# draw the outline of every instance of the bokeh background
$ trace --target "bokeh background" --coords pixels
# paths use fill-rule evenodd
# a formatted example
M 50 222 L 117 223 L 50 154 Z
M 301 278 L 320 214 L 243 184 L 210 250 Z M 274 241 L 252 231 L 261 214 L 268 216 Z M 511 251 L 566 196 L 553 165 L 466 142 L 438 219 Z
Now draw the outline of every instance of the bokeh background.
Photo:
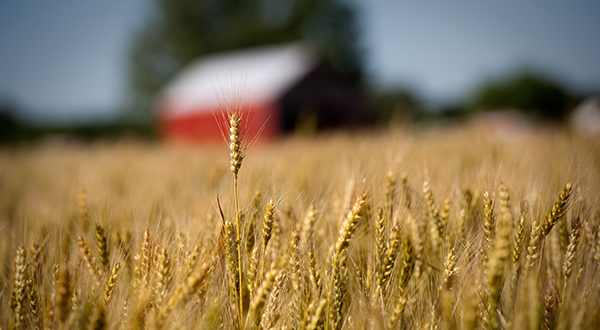
M 274 0 L 152 0 L 84 2 L 71 0 L 47 1 L 26 0 L 0 2 L 0 136 L 4 143 L 28 141 L 58 134 L 88 138 L 129 135 L 155 138 L 156 99 L 165 85 L 189 63 L 210 54 L 249 47 L 301 41 L 314 45 L 326 61 L 361 92 L 381 126 L 398 122 L 423 125 L 460 121 L 480 115 L 482 110 L 514 109 L 519 114 L 511 119 L 569 125 L 574 110 L 586 100 L 593 118 L 600 111 L 593 97 L 600 95 L 600 3 L 590 0 L 537 2 L 505 1 L 499 2 L 459 1 L 449 3 L 445 1 L 400 2 L 389 0 L 328 0 L 322 1 Z

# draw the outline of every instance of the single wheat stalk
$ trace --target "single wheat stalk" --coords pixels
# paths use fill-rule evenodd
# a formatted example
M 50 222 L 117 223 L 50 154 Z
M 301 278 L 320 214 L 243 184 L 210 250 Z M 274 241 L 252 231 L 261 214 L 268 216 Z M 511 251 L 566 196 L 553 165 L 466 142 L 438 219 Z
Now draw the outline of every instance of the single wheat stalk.
M 121 267 L 120 263 L 116 263 L 113 267 L 105 288 L 105 292 L 104 303 L 107 304 L 109 303 L 113 294 L 117 281 L 119 277 L 119 274 Z
M 525 217 L 524 210 L 525 208 L 523 204 L 521 208 L 521 213 L 515 229 L 513 246 L 512 255 L 512 273 L 511 282 L 510 286 L 512 291 L 515 287 L 517 282 L 521 256 L 522 252 L 523 244 L 525 237 Z
M 89 219 L 87 205 L 87 197 L 88 197 L 86 189 L 84 187 L 80 187 L 80 188 L 77 195 L 78 207 L 78 218 L 84 232 L 86 232 L 88 228 Z
M 437 207 L 428 181 L 425 181 L 423 187 L 423 192 L 427 206 L 427 210 L 431 219 L 434 223 L 435 229 L 437 232 L 432 231 L 432 243 L 434 244 L 436 253 L 439 253 L 441 242 L 444 236 L 444 232 L 445 228 L 440 215 Z
M 307 256 L 309 267 L 309 279 L 312 287 L 311 294 L 313 298 L 318 296 L 320 293 L 320 275 L 318 269 L 317 271 L 316 262 L 312 245 L 308 246 Z
M 41 259 L 41 248 L 37 242 L 36 241 L 32 241 L 32 243 L 30 247 L 30 252 L 31 256 L 30 260 L 31 270 L 32 280 L 33 278 L 35 284 L 40 284 L 36 282 L 39 280 L 39 276 L 41 264 L 40 257 Z
M 79 235 L 77 242 L 83 255 L 89 270 L 95 282 L 95 286 L 98 287 L 100 284 L 100 279 L 102 275 L 102 271 L 98 265 L 94 256 L 92 255 L 88 245 L 83 238 Z
M 262 227 L 261 235 L 262 253 L 261 267 L 258 279 L 261 280 L 264 269 L 265 260 L 267 256 L 266 250 L 269 242 L 271 239 L 273 233 L 274 217 L 274 204 L 272 198 L 267 204 L 263 222 Z
M 244 156 L 244 151 L 242 147 L 241 126 L 241 117 L 239 113 L 235 111 L 230 111 L 228 115 L 229 123 L 229 139 L 230 161 L 230 168 L 233 175 L 234 202 L 235 206 L 236 232 L 237 245 L 238 283 L 243 283 L 242 257 L 241 246 L 241 215 L 239 207 L 238 194 L 238 176 Z M 242 298 L 243 294 L 243 289 L 241 285 L 238 285 L 239 292 L 238 295 L 238 307 L 240 315 L 240 323 L 241 321 L 241 314 L 243 310 L 243 302 Z
M 39 294 L 38 287 L 36 283 L 33 279 L 27 279 L 26 284 L 27 293 L 27 297 L 29 301 L 29 306 L 32 316 L 33 328 L 37 330 L 43 328 L 43 324 L 39 308 Z
M 449 233 L 445 233 L 446 229 L 447 227 L 448 229 L 448 220 L 450 212 L 451 202 L 450 198 L 446 198 L 443 203 L 443 207 L 442 210 L 440 214 L 440 222 L 442 226 L 443 229 L 444 227 L 444 233 L 443 239 L 444 237 L 444 243 L 448 242 L 451 236 L 447 234 Z
M 401 177 L 402 195 L 404 199 L 404 207 L 408 210 L 410 210 L 411 204 L 410 188 L 407 181 L 408 176 L 407 173 L 402 173 Z
M 298 328 L 300 321 L 300 317 L 303 313 L 303 293 L 301 290 L 300 258 L 300 253 L 299 249 L 300 241 L 300 232 L 297 230 L 292 233 L 290 244 L 290 248 L 289 269 L 291 282 L 292 296 L 289 309 L 291 313 L 292 328 Z
M 301 244 L 300 249 L 305 250 L 307 245 L 310 240 L 316 220 L 316 212 L 314 204 L 311 204 L 307 213 L 302 223 L 300 234 L 300 238 Z
M 399 251 L 401 238 L 399 226 L 395 225 L 391 231 L 390 237 L 387 243 L 386 254 L 382 263 L 380 267 L 379 274 L 377 281 L 377 295 L 381 296 L 394 267 L 396 258 Z
M 397 302 L 394 310 L 388 322 L 388 328 L 393 329 L 399 319 L 401 319 L 403 313 L 406 305 L 406 289 L 411 276 L 414 270 L 415 266 L 415 257 L 412 243 L 410 239 L 407 239 L 404 245 L 403 250 L 403 254 L 402 267 L 400 271 L 398 286 L 398 289 L 400 293 L 400 296 Z
M 338 326 L 342 319 L 343 301 L 347 291 L 346 285 L 347 277 L 347 256 L 345 249 L 338 257 L 337 267 L 332 274 L 332 281 L 329 299 L 328 316 L 328 323 L 330 327 L 329 329 L 338 329 Z
M 396 221 L 394 217 L 394 202 L 395 196 L 396 180 L 396 176 L 394 172 L 390 170 L 387 174 L 386 182 L 385 187 L 385 206 L 386 218 L 388 219 L 388 223 L 393 223 L 394 225 Z
M 489 262 L 486 275 L 489 293 L 488 313 L 489 315 L 489 326 L 494 329 L 498 329 L 500 326 L 498 318 L 498 310 L 500 307 L 501 292 L 503 284 L 503 272 L 505 261 L 510 257 L 510 236 L 512 232 L 512 226 L 514 221 L 510 207 L 510 198 L 508 190 L 505 185 L 501 183 L 499 191 L 500 199 L 500 221 L 499 221 L 494 244 L 493 254 L 490 254 Z
M 485 242 L 481 252 L 484 269 L 486 272 L 487 270 L 489 254 L 493 247 L 493 243 L 495 226 L 495 217 L 493 214 L 493 202 L 488 191 L 483 191 L 484 213 L 484 222 L 483 227 Z
M 377 210 L 376 220 L 377 222 L 375 232 L 376 254 L 376 264 L 378 271 L 376 272 L 380 275 L 383 268 L 383 264 L 385 260 L 386 250 L 386 244 L 385 246 L 386 239 L 385 230 L 386 228 L 383 208 L 379 207 Z
M 557 317 L 557 294 L 551 284 L 546 290 L 544 297 L 543 317 L 542 324 L 545 329 L 555 329 L 555 324 Z
M 30 247 L 30 251 L 31 255 L 29 267 L 29 276 L 26 282 L 27 294 L 28 299 L 33 321 L 33 328 L 37 330 L 43 329 L 43 319 L 40 310 L 40 295 L 39 288 L 41 288 L 40 275 L 40 261 L 41 249 L 37 242 L 33 241 Z
M 560 218 L 564 216 L 569 198 L 571 194 L 572 188 L 572 183 L 567 183 L 559 195 L 558 199 L 554 204 L 552 209 L 542 224 L 542 234 L 545 238 L 550 232 L 550 231 Z
M 339 255 L 346 250 L 349 245 L 350 238 L 351 238 L 358 222 L 360 218 L 360 213 L 366 202 L 366 195 L 362 195 L 357 197 L 357 199 L 354 205 L 347 215 L 340 228 L 337 241 L 336 242 L 332 258 L 332 269 L 335 270 Z
M 564 216 L 572 189 L 572 183 L 567 183 L 559 195 L 558 199 L 554 204 L 552 209 L 548 215 L 544 220 L 536 220 L 533 224 L 528 250 L 526 269 L 527 272 L 533 267 L 538 259 L 539 259 L 541 247 L 544 239 L 550 232 L 554 225 L 556 224 L 560 217 Z
M 248 277 L 248 285 L 247 283 L 249 294 L 250 300 L 252 300 L 255 293 L 254 293 L 256 286 L 258 266 L 259 260 L 259 255 L 258 257 L 259 250 L 258 246 L 254 246 L 251 252 L 250 256 L 250 260 L 247 277 Z
M 242 323 L 242 310 L 240 309 L 241 305 L 238 300 L 242 299 L 239 288 L 241 285 L 240 278 L 238 277 L 240 268 L 238 255 L 239 249 L 238 250 L 239 245 L 236 236 L 236 232 L 235 225 L 229 221 L 225 221 L 224 226 L 224 233 L 225 237 L 224 248 L 225 257 L 227 265 L 227 269 L 232 290 L 233 290 L 235 298 L 238 319 L 238 323 Z
M 569 279 L 572 272 L 573 263 L 576 255 L 582 229 L 582 222 L 578 216 L 572 221 L 572 229 L 569 240 L 569 243 L 566 251 L 562 269 L 563 269 L 564 284 L 563 285 L 561 301 L 564 305 Z
M 25 248 L 21 246 L 17 249 L 14 261 L 14 273 L 12 297 L 13 311 L 13 324 L 15 329 L 23 329 L 25 325 L 25 292 L 27 279 L 26 274 L 27 269 Z
M 168 291 L 169 283 L 170 279 L 171 265 L 171 261 L 168 254 L 166 248 L 162 248 L 158 254 L 157 260 L 155 264 L 155 275 L 154 302 L 157 307 L 161 305 Z
M 140 249 L 140 264 L 139 262 L 140 273 L 139 277 L 140 281 L 140 291 L 142 292 L 148 287 L 149 283 L 151 262 L 151 259 L 150 232 L 147 227 L 144 233 L 142 243 Z
M 61 324 L 65 324 L 69 315 L 70 310 L 69 306 L 69 302 L 71 299 L 71 281 L 69 271 L 66 263 L 64 261 L 58 268 L 57 285 L 55 298 L 56 314 L 58 319 Z
M 336 325 L 341 317 L 340 313 L 342 305 L 343 289 L 344 278 L 346 271 L 345 263 L 346 258 L 343 254 L 349 245 L 349 241 L 352 236 L 360 217 L 360 213 L 366 202 L 366 194 L 358 196 L 354 205 L 345 218 L 339 231 L 338 238 L 333 251 L 332 261 L 331 282 L 328 297 L 329 312 L 328 313 L 328 323 Z
M 388 329 L 392 329 L 396 328 L 396 323 L 397 323 L 399 319 L 401 319 L 403 313 L 406 306 L 407 301 L 405 297 L 405 292 L 400 292 L 400 296 L 393 312 L 388 321 L 387 326 Z
M 459 214 L 458 231 L 457 239 L 461 242 L 465 240 L 466 236 L 466 226 L 470 215 L 472 198 L 472 193 L 466 186 L 463 190 L 463 197 L 461 207 Z
M 451 290 L 453 287 L 456 276 L 457 270 L 456 264 L 457 265 L 458 258 L 457 254 L 455 250 L 455 246 L 454 245 L 448 254 L 444 263 L 444 274 L 442 284 L 443 284 L 440 290 Z
M 107 239 L 104 229 L 100 224 L 96 224 L 95 233 L 96 231 L 97 249 L 99 257 L 99 261 L 103 271 L 107 271 L 108 267 L 109 258 Z

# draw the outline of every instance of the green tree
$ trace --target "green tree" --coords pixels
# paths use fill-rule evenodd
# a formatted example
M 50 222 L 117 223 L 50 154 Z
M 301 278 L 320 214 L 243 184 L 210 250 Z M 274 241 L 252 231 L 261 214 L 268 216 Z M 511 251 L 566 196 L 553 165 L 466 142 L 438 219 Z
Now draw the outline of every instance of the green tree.
M 571 101 L 571 97 L 565 89 L 553 80 L 542 75 L 528 72 L 524 72 L 510 77 L 506 79 L 485 84 L 476 95 L 471 106 L 472 110 L 488 109 L 511 108 L 527 113 L 536 114 L 556 120 L 561 120 L 567 115 Z
M 308 42 L 319 51 L 324 59 L 337 70 L 356 83 L 360 83 L 362 79 L 362 62 L 355 19 L 355 12 L 348 2 L 339 0 L 155 0 L 154 10 L 146 25 L 138 34 L 131 49 L 130 58 L 130 75 L 131 99 L 130 108 L 147 119 L 158 91 L 185 65 L 205 54 L 240 48 L 302 40 Z

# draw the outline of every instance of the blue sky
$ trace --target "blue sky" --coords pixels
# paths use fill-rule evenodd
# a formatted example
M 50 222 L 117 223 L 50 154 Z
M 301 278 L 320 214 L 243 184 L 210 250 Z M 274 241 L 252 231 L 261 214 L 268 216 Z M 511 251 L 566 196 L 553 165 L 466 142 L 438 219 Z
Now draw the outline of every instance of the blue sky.
M 461 1 L 417 1 L 363 0 L 364 16 L 364 41 L 369 59 L 368 64 L 371 71 L 381 80 L 387 82 L 406 82 L 430 98 L 444 100 L 460 97 L 471 92 L 479 82 L 502 75 L 520 68 L 527 67 L 543 70 L 579 90 L 584 90 L 600 86 L 600 1 L 560 1 L 556 0 L 540 1 L 483 1 L 479 0 Z
M 600 90 L 600 1 L 588 0 L 568 1 L 564 0 L 528 1 L 507 0 L 501 1 L 462 0 L 450 1 L 437 1 L 351 0 L 359 6 L 362 39 L 368 71 L 373 81 L 383 84 L 406 84 L 431 101 L 456 100 L 467 95 L 482 81 L 526 66 L 545 70 L 579 91 Z M 49 120 L 82 119 L 106 116 L 121 103 L 126 93 L 127 51 L 136 30 L 141 27 L 149 11 L 147 0 L 112 0 L 94 1 L 62 0 L 52 1 L 30 0 L 0 1 L 0 97 L 31 111 L 28 115 Z

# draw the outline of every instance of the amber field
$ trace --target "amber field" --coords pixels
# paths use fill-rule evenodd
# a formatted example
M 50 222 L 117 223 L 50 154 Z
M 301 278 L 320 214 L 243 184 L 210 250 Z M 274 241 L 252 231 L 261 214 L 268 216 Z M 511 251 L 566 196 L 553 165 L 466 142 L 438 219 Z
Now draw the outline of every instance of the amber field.
M 311 137 L 291 137 L 277 143 L 249 145 L 252 138 L 239 135 L 240 119 L 232 113 L 224 144 L 210 147 L 188 146 L 127 140 L 83 144 L 47 141 L 25 146 L 0 148 L 0 329 L 484 329 L 600 329 L 600 140 L 585 139 L 561 129 L 549 128 L 527 131 L 517 139 L 491 134 L 488 129 L 466 125 L 435 130 L 399 129 L 351 135 L 340 133 Z

